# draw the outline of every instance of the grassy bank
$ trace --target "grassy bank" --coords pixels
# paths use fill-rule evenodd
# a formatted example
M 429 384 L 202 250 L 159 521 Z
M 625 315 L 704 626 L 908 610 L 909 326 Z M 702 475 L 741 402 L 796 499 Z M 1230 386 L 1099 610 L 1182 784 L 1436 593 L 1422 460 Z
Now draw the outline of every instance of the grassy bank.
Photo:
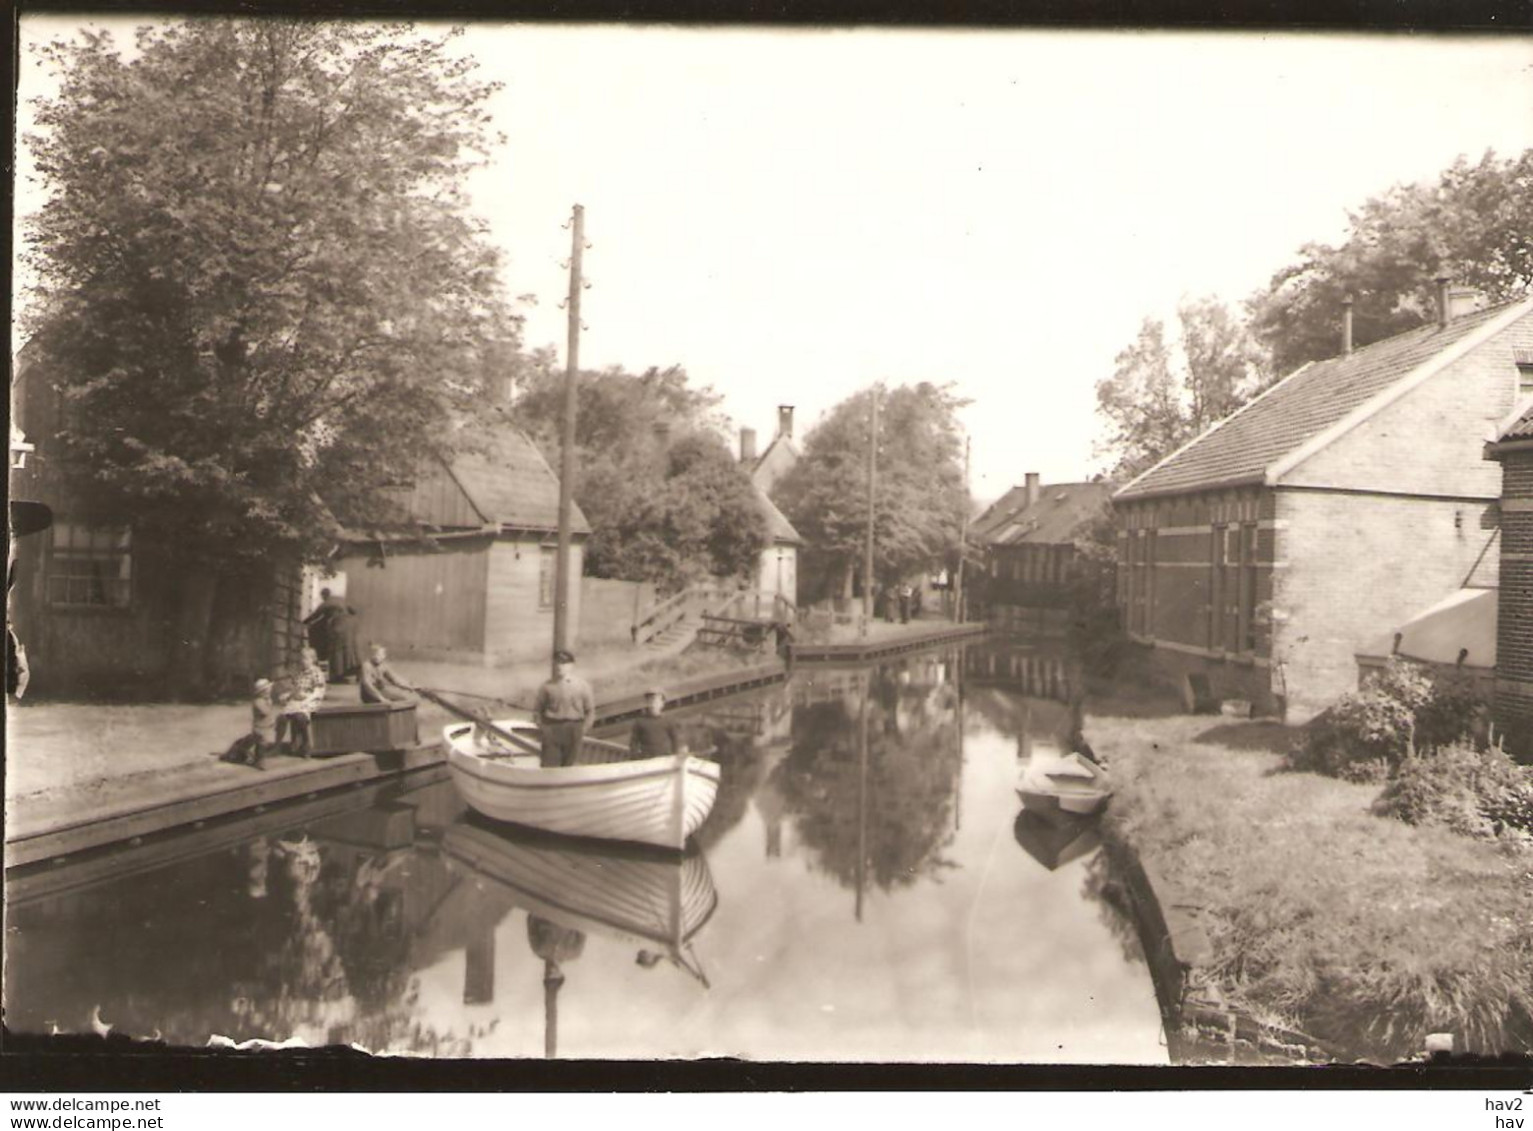
M 1453 1032 L 1461 1049 L 1533 1052 L 1533 851 L 1524 845 L 1470 840 L 1441 828 L 1413 827 L 1369 813 L 1380 788 L 1281 770 L 1281 755 L 1295 735 L 1278 724 L 1156 714 L 1144 701 L 1093 705 L 1087 737 L 1111 763 L 1117 792 L 1110 815 L 1111 829 L 1157 866 L 1180 896 L 1202 906 L 1214 954 L 1210 970 L 1231 1005 L 1260 1020 L 1302 1030 L 1351 1055 L 1387 1061 L 1418 1053 L 1429 1032 Z

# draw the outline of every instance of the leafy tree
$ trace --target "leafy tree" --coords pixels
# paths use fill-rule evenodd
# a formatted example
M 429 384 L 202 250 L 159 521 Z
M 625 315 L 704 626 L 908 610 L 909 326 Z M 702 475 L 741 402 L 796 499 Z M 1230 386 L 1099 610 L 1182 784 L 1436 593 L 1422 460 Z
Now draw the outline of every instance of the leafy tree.
M 336 519 L 390 512 L 386 488 L 415 476 L 424 458 L 465 434 L 447 427 L 452 416 L 474 415 L 489 368 L 517 342 L 518 325 L 496 282 L 497 256 L 465 208 L 461 185 L 490 143 L 485 102 L 493 89 L 445 39 L 420 38 L 407 27 L 281 20 L 208 19 L 138 30 L 134 57 L 126 61 L 106 33 L 47 45 L 42 54 L 60 76 L 59 93 L 38 103 L 39 133 L 27 138 L 51 196 L 27 226 L 27 260 L 40 281 L 28 310 L 29 358 L 58 390 L 61 417 L 56 436 L 88 507 L 122 515 L 189 564 L 180 668 L 187 685 L 203 676 L 219 578 L 282 553 L 319 560 L 332 544 Z
M 708 577 L 744 579 L 751 574 L 770 538 L 756 489 L 717 433 L 719 396 L 708 388 L 691 388 L 684 370 L 674 367 L 631 376 L 619 369 L 577 375 L 576 499 L 594 530 L 587 548 L 586 570 L 597 576 L 653 581 L 665 592 Z M 515 407 L 516 416 L 557 467 L 562 422 L 564 377 L 548 354 L 529 357 L 523 376 L 525 389 Z
M 805 438 L 802 458 L 776 486 L 776 501 L 806 541 L 804 577 L 829 578 L 839 595 L 851 597 L 854 577 L 863 563 L 868 517 L 867 470 L 873 396 L 880 396 L 878 477 L 874 505 L 874 565 L 876 577 L 890 580 L 933 565 L 955 565 L 963 515 L 969 503 L 962 470 L 962 440 L 955 412 L 966 403 L 955 396 L 950 387 L 924 383 L 887 390 L 868 388 L 839 403 Z
M 1286 374 L 1306 362 L 1338 354 L 1343 297 L 1354 297 L 1354 342 L 1359 347 L 1421 325 L 1435 317 L 1435 277 L 1442 276 L 1483 290 L 1494 303 L 1517 298 L 1533 287 L 1533 149 L 1513 159 L 1499 159 L 1489 151 L 1475 164 L 1461 157 L 1434 182 L 1393 186 L 1349 214 L 1348 236 L 1337 246 L 1316 242 L 1300 247 L 1298 260 L 1275 273 L 1268 287 L 1248 300 L 1253 331 L 1270 351 L 1276 372 Z
M 1121 483 L 1132 478 L 1238 408 L 1267 382 L 1268 370 L 1261 352 L 1246 328 L 1228 308 L 1213 297 L 1185 300 L 1178 307 L 1179 337 L 1175 351 L 1167 341 L 1164 322 L 1146 317 L 1135 340 L 1117 355 L 1113 375 L 1097 383 L 1098 410 L 1109 429 L 1098 451 L 1110 457 L 1109 477 Z

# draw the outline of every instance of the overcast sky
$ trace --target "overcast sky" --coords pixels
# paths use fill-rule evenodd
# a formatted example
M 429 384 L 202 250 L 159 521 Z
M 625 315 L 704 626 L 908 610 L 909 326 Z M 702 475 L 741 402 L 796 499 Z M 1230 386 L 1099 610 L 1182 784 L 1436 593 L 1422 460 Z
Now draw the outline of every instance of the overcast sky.
M 951 381 L 973 403 L 963 416 L 973 438 L 975 494 L 990 498 L 1035 469 L 1047 482 L 1083 478 L 1097 468 L 1093 387 L 1147 314 L 1169 315 L 1182 295 L 1216 294 L 1234 303 L 1264 283 L 1306 240 L 1339 238 L 1348 208 L 1394 183 L 1432 176 L 1459 156 L 1533 147 L 1533 39 L 1162 33 L 698 30 L 476 24 L 462 41 L 506 87 L 494 105 L 505 153 L 474 185 L 475 198 L 509 257 L 509 288 L 540 299 L 527 313 L 528 345 L 564 344 L 565 222 L 575 201 L 587 208 L 584 366 L 680 365 L 724 394 L 728 413 L 769 440 L 779 403 L 796 405 L 800 436 L 833 403 L 869 382 Z M 24 24 L 24 40 L 61 32 L 79 21 L 49 17 Z

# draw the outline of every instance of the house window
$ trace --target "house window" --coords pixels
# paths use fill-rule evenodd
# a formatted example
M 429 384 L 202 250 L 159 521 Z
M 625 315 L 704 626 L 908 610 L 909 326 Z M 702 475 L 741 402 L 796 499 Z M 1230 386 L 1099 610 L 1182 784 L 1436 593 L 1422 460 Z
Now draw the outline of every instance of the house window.
M 557 569 L 557 551 L 555 547 L 543 546 L 540 550 L 539 573 L 539 602 L 538 606 L 540 610 L 551 609 L 555 606 Z
M 51 529 L 51 547 L 47 579 L 47 597 L 50 604 L 58 606 L 97 608 L 127 608 L 131 600 L 132 567 L 131 534 L 127 527 L 90 526 L 67 522 L 56 522 Z
M 1518 397 L 1533 395 L 1533 361 L 1525 362 L 1520 361 L 1517 365 L 1518 375 Z

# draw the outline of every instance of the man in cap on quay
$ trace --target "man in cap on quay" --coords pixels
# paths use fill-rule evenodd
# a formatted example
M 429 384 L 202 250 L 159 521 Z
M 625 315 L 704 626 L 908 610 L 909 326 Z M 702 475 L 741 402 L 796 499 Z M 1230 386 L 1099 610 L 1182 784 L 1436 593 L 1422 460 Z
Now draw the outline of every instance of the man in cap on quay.
M 555 675 L 538 689 L 533 711 L 540 727 L 541 765 L 547 767 L 569 766 L 574 764 L 587 730 L 594 724 L 595 716 L 594 692 L 588 682 L 574 673 L 575 657 L 569 651 L 560 650 L 554 655 Z
M 645 693 L 646 714 L 634 722 L 628 750 L 634 759 L 659 757 L 686 752 L 686 745 L 681 738 L 677 725 L 662 716 L 666 701 L 665 692 L 658 689 L 651 689 Z

